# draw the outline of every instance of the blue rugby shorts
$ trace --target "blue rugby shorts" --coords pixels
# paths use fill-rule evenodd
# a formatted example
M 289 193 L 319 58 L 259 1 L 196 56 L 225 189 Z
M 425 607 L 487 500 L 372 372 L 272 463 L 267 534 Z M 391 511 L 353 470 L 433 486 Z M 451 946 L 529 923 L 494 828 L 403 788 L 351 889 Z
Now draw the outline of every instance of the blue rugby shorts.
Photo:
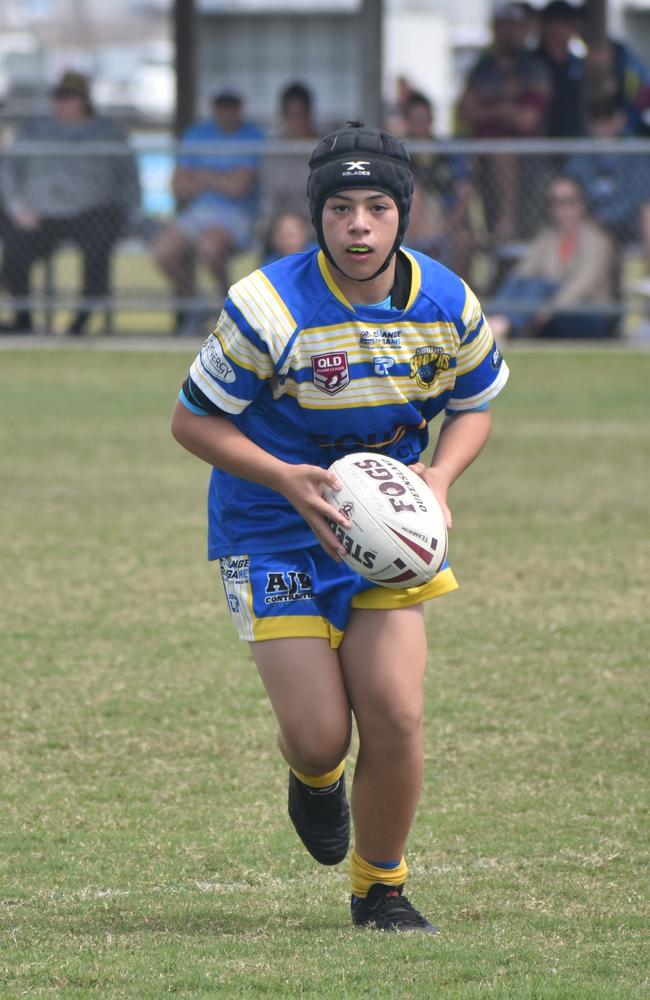
M 419 587 L 396 589 L 382 588 L 363 578 L 345 563 L 336 563 L 320 546 L 316 546 L 281 554 L 233 555 L 219 559 L 226 600 L 240 639 L 250 641 L 295 637 L 314 637 L 327 639 L 333 649 L 341 643 L 352 608 L 387 609 L 412 606 L 455 590 L 459 587 L 447 561 L 433 580 Z

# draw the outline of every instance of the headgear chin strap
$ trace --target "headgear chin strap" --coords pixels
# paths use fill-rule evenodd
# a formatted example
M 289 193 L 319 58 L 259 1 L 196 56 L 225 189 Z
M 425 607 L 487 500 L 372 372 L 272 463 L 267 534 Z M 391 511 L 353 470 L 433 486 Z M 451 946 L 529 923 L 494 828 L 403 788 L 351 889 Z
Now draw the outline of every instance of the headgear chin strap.
M 332 257 L 324 239 L 322 223 L 322 213 L 325 200 L 338 191 L 353 188 L 365 188 L 382 191 L 390 196 L 397 205 L 399 221 L 396 239 L 385 261 L 370 277 L 356 280 L 368 281 L 375 278 L 387 269 L 407 230 L 414 186 L 409 156 L 403 143 L 389 133 L 377 129 L 363 127 L 361 123 L 350 123 L 347 127 L 328 134 L 317 145 L 309 161 L 310 172 L 307 184 L 307 196 L 318 243 L 329 262 L 339 269 Z

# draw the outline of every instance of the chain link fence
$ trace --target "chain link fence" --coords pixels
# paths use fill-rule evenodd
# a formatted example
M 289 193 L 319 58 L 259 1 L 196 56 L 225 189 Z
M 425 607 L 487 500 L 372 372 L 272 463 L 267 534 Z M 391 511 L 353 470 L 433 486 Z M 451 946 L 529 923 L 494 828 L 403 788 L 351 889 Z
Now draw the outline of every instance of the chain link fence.
M 208 198 L 194 205 L 191 193 L 182 202 L 172 194 L 171 181 L 178 148 L 172 143 L 151 140 L 145 145 L 102 144 L 60 145 L 41 143 L 9 147 L 0 153 L 0 241 L 2 245 L 0 316 L 6 332 L 21 316 L 27 327 L 45 332 L 172 334 L 191 332 L 200 336 L 214 321 L 228 284 L 269 259 L 314 243 L 304 193 L 311 142 L 270 142 L 184 147 L 183 154 L 255 157 L 254 176 L 240 199 Z M 507 320 L 510 336 L 538 336 L 551 319 L 568 318 L 561 336 L 646 336 L 650 321 L 650 140 L 406 141 L 413 158 L 416 188 L 406 245 L 431 255 L 458 272 L 477 292 L 488 316 Z M 212 242 L 211 228 L 223 218 L 230 239 Z M 86 317 L 79 330 L 69 330 L 81 315 Z M 94 183 L 83 188 L 90 173 Z

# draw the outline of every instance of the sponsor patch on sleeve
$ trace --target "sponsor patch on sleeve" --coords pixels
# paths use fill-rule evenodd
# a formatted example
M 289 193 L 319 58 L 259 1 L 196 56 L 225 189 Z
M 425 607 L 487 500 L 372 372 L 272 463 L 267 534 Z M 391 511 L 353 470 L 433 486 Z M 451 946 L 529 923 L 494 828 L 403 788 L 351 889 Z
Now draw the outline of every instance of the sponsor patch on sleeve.
M 222 346 L 217 336 L 213 333 L 207 338 L 202 347 L 200 353 L 200 358 L 201 364 L 206 373 L 210 375 L 217 380 L 226 383 L 231 383 L 235 382 L 236 376 L 231 364 L 225 356 Z

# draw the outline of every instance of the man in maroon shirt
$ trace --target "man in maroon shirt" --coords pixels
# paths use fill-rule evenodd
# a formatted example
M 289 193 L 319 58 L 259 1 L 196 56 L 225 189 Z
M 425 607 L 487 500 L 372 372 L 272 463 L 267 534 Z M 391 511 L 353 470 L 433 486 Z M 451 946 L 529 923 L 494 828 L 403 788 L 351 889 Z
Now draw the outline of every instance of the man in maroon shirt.
M 524 138 L 544 135 L 545 119 L 551 98 L 551 79 L 547 68 L 541 59 L 525 46 L 530 31 L 529 14 L 525 4 L 512 2 L 498 6 L 493 19 L 493 45 L 482 53 L 469 75 L 458 106 L 458 116 L 461 133 L 473 138 Z M 486 204 L 488 220 L 494 227 L 494 236 L 497 241 L 510 240 L 516 233 L 516 222 L 518 175 L 516 158 L 510 155 L 499 155 L 482 163 L 483 184 L 495 194 L 495 205 Z

